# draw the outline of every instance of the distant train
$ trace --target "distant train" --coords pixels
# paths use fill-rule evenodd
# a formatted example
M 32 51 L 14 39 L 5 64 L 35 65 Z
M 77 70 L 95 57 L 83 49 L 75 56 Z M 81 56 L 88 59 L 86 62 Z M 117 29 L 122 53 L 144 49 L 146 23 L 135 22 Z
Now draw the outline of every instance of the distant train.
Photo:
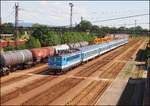
M 108 35 L 107 37 L 101 38 L 95 38 L 93 41 L 94 44 L 98 44 L 108 42 L 112 41 L 113 39 L 110 35 L 110 38 Z
M 128 43 L 128 39 L 126 38 L 122 39 L 116 40 L 110 42 L 99 44 L 91 45 L 72 50 L 68 50 L 67 52 L 57 55 L 53 56 L 48 58 L 48 65 L 49 67 L 55 74 L 71 68 L 78 65 L 79 64 L 89 60 L 106 52 L 116 48 L 127 43 Z
M 16 71 L 18 69 L 24 69 L 29 68 L 38 63 L 42 61 L 43 63 L 43 61 L 47 62 L 48 55 L 49 56 L 53 56 L 57 54 L 60 54 L 62 51 L 71 49 L 75 49 L 81 47 L 87 46 L 90 43 L 83 41 L 85 42 L 80 42 L 68 44 L 59 45 L 50 47 L 35 48 L 28 50 L 30 49 L 20 50 L 12 51 L 2 52 L 0 55 L 0 65 L 1 67 L 0 72 L 0 76 L 2 76 L 9 73 L 10 71 L 13 72 L 11 71 Z

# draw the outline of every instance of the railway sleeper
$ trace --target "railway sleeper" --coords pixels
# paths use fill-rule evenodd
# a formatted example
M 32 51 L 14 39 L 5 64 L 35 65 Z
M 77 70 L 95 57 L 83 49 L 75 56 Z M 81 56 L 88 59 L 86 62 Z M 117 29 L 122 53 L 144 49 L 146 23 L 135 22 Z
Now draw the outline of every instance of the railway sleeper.
M 72 66 L 62 69 L 52 69 L 54 70 L 50 69 L 50 71 L 55 75 L 61 75 L 68 72 L 69 71 L 79 66 L 80 64 L 81 66 L 81 61 L 80 63 L 72 65 Z

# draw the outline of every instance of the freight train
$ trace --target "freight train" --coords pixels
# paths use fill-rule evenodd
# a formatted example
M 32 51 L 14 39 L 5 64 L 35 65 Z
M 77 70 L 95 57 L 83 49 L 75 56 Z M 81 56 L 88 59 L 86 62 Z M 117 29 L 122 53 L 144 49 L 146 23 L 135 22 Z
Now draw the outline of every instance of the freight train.
M 128 43 L 128 39 L 127 38 L 121 39 L 111 41 L 106 43 L 92 45 L 84 46 L 86 47 L 81 47 L 77 49 L 72 50 L 68 50 L 67 52 L 56 55 L 48 58 L 48 64 L 50 71 L 51 69 L 54 74 L 55 74 L 64 72 L 69 69 L 87 61 L 96 57 L 100 55 L 118 47 L 127 43 Z
M 8 46 L 13 46 L 14 47 L 25 44 L 27 41 L 28 40 L 17 40 L 15 41 L 11 40 L 13 41 L 0 40 L 0 48 L 4 48 Z
M 71 49 L 75 49 L 81 47 L 83 47 L 89 45 L 89 43 L 87 42 L 78 42 L 76 43 L 66 44 L 49 47 L 35 48 L 29 50 L 29 49 L 22 50 L 10 51 L 4 52 L 0 54 L 0 65 L 1 67 L 0 72 L 0 76 L 2 76 L 9 73 L 9 72 L 16 71 L 18 69 L 24 69 L 29 68 L 42 61 L 43 62 L 47 61 L 48 56 L 50 57 L 61 53 L 62 51 Z

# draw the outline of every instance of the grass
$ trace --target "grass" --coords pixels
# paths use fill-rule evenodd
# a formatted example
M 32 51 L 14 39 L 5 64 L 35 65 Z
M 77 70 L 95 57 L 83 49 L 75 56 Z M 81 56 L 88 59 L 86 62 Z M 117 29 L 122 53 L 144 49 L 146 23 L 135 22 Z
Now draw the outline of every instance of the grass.
M 126 77 L 130 78 L 128 77 L 137 78 L 142 78 L 143 74 L 144 71 L 142 70 L 135 70 L 137 69 L 133 70 L 133 68 L 135 64 L 133 63 L 129 63 L 131 64 L 127 64 L 129 65 L 123 70 L 124 74 L 124 78 L 128 78 Z
M 132 75 L 132 70 L 134 65 L 135 64 L 131 63 L 124 69 L 124 77 L 128 77 Z
M 136 36 L 132 37 L 128 37 L 131 39 L 142 39 L 148 41 L 149 39 L 149 37 L 143 36 Z
M 132 74 L 132 78 L 142 78 L 143 74 L 143 71 L 139 70 L 141 71 L 134 71 Z

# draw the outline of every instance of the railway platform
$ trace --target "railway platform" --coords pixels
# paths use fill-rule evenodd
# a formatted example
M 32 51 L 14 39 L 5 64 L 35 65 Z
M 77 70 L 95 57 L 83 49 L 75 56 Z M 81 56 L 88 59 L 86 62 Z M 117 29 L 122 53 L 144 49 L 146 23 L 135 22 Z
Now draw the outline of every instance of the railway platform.
M 132 59 L 129 61 L 128 62 L 124 67 L 120 73 L 118 74 L 117 78 L 113 81 L 109 87 L 103 94 L 99 100 L 97 101 L 96 105 L 120 105 L 118 104 L 125 89 L 126 89 L 127 85 L 129 82 L 133 82 L 134 81 L 130 81 L 130 77 L 133 75 L 126 76 L 125 74 L 125 70 L 126 71 L 130 70 L 131 72 L 135 70 L 136 70 L 136 65 L 140 64 L 144 64 L 140 62 L 140 63 L 134 60 L 136 57 L 136 53 L 139 51 L 137 51 L 132 55 Z M 143 72 L 143 74 L 142 78 L 147 78 L 144 76 L 148 74 L 147 73 Z M 144 46 L 144 44 L 143 44 L 138 48 L 143 48 Z M 142 84 L 145 82 L 141 81 L 137 81 Z M 137 89 L 140 90 L 141 90 L 141 88 Z M 133 94 L 136 95 L 138 94 Z M 142 98 L 137 98 L 140 99 Z M 132 67 L 129 67 L 130 66 Z
M 116 105 L 117 104 L 119 99 L 120 99 L 120 96 L 125 88 L 127 84 L 129 79 L 128 78 L 124 78 L 122 74 L 124 73 L 122 71 L 118 76 L 112 83 L 109 87 L 103 94 L 96 104 L 97 105 Z

